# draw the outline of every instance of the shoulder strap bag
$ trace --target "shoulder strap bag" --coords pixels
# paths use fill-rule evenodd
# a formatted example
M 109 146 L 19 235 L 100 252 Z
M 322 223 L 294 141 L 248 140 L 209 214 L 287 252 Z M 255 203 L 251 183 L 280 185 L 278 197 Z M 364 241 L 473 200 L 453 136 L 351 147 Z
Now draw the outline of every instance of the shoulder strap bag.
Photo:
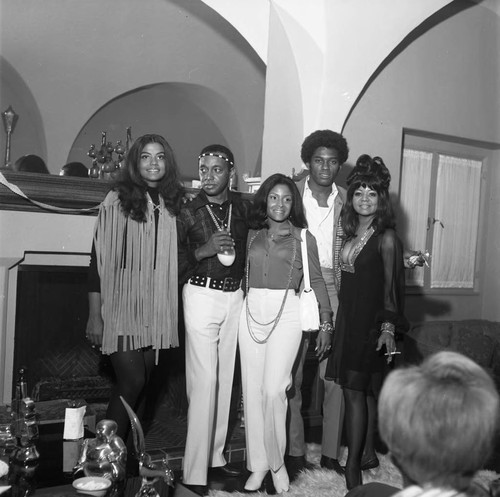
M 301 247 L 303 266 L 303 277 L 304 287 L 300 296 L 300 319 L 303 332 L 304 331 L 314 331 L 319 329 L 320 319 L 318 302 L 314 291 L 311 287 L 310 283 L 309 264 L 308 260 L 307 241 L 306 237 L 307 233 L 307 229 L 303 228 L 301 232 Z

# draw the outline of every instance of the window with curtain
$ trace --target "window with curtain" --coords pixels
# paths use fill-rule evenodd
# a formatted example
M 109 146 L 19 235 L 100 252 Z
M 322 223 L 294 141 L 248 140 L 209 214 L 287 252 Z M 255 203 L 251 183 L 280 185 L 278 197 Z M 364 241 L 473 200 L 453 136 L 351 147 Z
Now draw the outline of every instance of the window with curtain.
M 463 156 L 410 148 L 404 148 L 403 153 L 400 196 L 400 205 L 405 218 L 406 243 L 408 247 L 423 250 L 427 250 L 431 253 L 430 267 L 416 268 L 407 272 L 407 286 L 428 289 L 456 289 L 473 290 L 475 286 L 481 192 L 483 162 Z

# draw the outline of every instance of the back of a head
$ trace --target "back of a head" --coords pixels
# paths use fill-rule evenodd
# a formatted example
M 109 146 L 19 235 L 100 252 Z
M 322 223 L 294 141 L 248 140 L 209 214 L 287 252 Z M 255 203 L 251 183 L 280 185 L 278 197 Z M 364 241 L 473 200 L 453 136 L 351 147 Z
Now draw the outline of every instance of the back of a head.
M 89 177 L 89 170 L 83 163 L 79 162 L 70 162 L 65 165 L 61 168 L 60 175 L 62 176 L 85 177 Z
M 389 374 L 383 386 L 379 400 L 379 426 L 381 437 L 387 445 L 396 463 L 406 477 L 417 484 L 450 487 L 460 490 L 467 488 L 475 472 L 481 468 L 491 452 L 499 415 L 499 397 L 492 379 L 478 364 L 456 352 L 444 351 L 428 357 L 421 365 L 398 369 Z
M 43 159 L 36 155 L 30 154 L 21 157 L 17 159 L 13 166 L 13 171 L 26 172 L 32 172 L 36 173 L 49 174 L 49 172 Z

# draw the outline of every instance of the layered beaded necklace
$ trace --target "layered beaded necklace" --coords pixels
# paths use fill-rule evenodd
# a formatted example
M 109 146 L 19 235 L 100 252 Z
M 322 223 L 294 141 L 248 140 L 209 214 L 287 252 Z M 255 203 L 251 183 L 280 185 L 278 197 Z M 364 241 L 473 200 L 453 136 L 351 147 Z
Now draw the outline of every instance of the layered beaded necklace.
M 246 318 L 249 332 L 252 338 L 256 343 L 261 344 L 266 343 L 277 326 L 283 311 L 292 280 L 293 270 L 297 252 L 297 241 L 295 237 L 293 237 L 293 248 L 292 257 L 288 279 L 283 298 L 280 308 L 275 318 L 266 323 L 262 323 L 256 320 L 251 313 L 249 306 L 249 300 L 248 296 L 249 292 L 249 257 L 247 254 L 246 268 Z M 259 339 L 252 328 L 252 321 L 258 325 L 263 326 L 273 326 L 266 337 L 262 339 Z M 248 244 L 247 251 L 248 255 L 250 252 L 250 248 L 254 240 L 259 234 L 265 231 L 261 230 L 252 236 Z
M 221 220 L 215 214 L 212 210 L 210 206 L 207 203 L 206 207 L 218 231 L 221 231 L 226 228 L 229 232 L 230 229 L 232 213 L 232 203 L 229 204 L 228 219 L 226 224 L 225 219 L 225 218 Z

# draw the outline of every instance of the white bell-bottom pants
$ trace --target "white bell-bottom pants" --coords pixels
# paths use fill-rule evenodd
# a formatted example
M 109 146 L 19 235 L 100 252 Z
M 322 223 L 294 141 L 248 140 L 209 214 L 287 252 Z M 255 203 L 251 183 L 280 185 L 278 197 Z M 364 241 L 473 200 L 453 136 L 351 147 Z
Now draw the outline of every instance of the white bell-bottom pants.
M 183 481 L 188 484 L 199 485 L 206 485 L 208 467 L 220 467 L 226 464 L 223 452 L 227 433 L 236 353 L 238 323 L 243 296 L 242 290 L 227 292 L 197 286 L 186 283 L 183 289 L 183 298 L 186 339 L 186 386 L 189 405 L 188 410 L 188 429 L 183 468 Z
M 302 334 L 299 316 L 299 300 L 294 291 L 289 291 L 279 322 L 266 343 L 259 344 L 250 336 L 248 321 L 257 339 L 264 339 L 268 334 L 273 325 L 261 326 L 249 318 L 247 323 L 246 300 L 242 307 L 239 330 L 239 341 L 247 450 L 247 468 L 253 472 L 271 469 L 277 471 L 283 464 L 286 445 L 287 388 L 291 385 L 291 373 L 301 340 Z M 251 313 L 255 319 L 261 323 L 267 323 L 277 316 L 283 299 L 284 290 L 257 289 L 251 288 L 247 297 Z

